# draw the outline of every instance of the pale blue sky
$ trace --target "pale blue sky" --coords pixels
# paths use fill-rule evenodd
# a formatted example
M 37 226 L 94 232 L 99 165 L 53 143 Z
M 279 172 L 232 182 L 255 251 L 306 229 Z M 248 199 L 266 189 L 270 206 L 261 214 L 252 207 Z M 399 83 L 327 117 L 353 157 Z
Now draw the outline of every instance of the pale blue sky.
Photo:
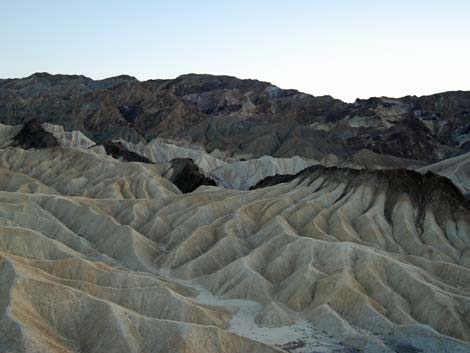
M 405 0 L 385 1 L 359 0 L 353 1 L 339 0 L 319 1 L 315 0 L 227 1 L 203 0 L 198 1 L 102 0 L 0 0 L 0 78 L 23 77 L 38 71 L 82 74 L 94 78 L 103 78 L 120 74 L 130 74 L 142 80 L 152 78 L 171 78 L 188 72 L 222 74 L 269 81 L 283 88 L 294 88 L 316 95 L 328 94 L 351 102 L 357 97 L 419 95 L 457 89 L 470 90 L 470 0 Z

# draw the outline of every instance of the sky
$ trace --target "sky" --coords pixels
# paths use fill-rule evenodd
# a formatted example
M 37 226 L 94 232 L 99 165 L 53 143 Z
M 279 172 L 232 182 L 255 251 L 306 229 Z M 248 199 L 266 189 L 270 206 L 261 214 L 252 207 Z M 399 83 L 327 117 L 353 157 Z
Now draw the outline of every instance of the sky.
M 470 0 L 386 0 L 327 0 L 269 0 L 240 0 L 236 1 L 210 0 L 188 1 L 130 0 L 0 0 L 0 78 L 26 77 L 35 72 L 81 74 L 96 79 L 125 74 L 144 80 L 154 78 L 173 78 L 186 73 L 222 74 L 268 81 L 282 88 L 292 88 L 315 95 L 330 95 L 348 102 L 373 96 L 425 95 L 450 90 L 470 90 Z

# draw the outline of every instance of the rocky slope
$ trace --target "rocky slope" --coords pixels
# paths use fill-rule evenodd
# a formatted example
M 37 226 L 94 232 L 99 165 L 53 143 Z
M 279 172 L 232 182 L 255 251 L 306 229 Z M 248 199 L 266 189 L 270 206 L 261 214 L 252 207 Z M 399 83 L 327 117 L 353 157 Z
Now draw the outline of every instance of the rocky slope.
M 192 192 L 201 186 L 217 186 L 216 181 L 211 177 L 205 174 L 196 164 L 192 159 L 186 158 L 174 158 L 169 164 L 169 168 L 162 173 L 162 176 L 166 178 L 176 185 L 183 193 L 188 193 Z
M 58 139 L 50 132 L 43 127 L 42 123 L 35 119 L 29 121 L 24 124 L 18 134 L 14 137 L 15 145 L 26 149 L 33 148 L 39 148 L 56 147 L 60 146 Z
M 275 158 L 268 156 L 254 159 L 233 162 L 210 171 L 210 175 L 220 181 L 220 184 L 227 188 L 231 188 L 241 190 L 246 190 L 255 185 L 261 180 L 269 176 L 280 174 L 294 175 L 310 166 L 319 163 L 315 161 L 303 159 L 297 156 L 289 158 Z
M 149 164 L 155 163 L 149 159 L 144 156 L 129 150 L 125 144 L 119 141 L 113 142 L 115 141 L 105 141 L 102 145 L 106 154 L 112 156 L 113 158 L 129 162 L 134 162 L 151 163 Z
M 409 171 L 372 171 L 312 166 L 288 182 L 250 191 L 227 190 L 215 187 L 201 187 L 189 194 L 183 194 L 170 182 L 162 177 L 159 165 L 121 161 L 84 149 L 57 147 L 25 150 L 14 148 L 0 149 L 0 280 L 0 350 L 19 352 L 256 352 L 441 352 L 464 353 L 470 350 L 470 210 L 468 202 L 446 178 Z
M 230 163 L 209 154 L 200 146 L 194 145 L 176 145 L 177 141 L 168 141 L 156 139 L 147 144 L 134 144 L 122 140 L 106 141 L 101 145 L 97 145 L 83 134 L 77 131 L 67 132 L 60 126 L 33 120 L 23 125 L 14 126 L 0 125 L 0 145 L 4 147 L 12 147 L 19 146 L 25 149 L 43 149 L 49 147 L 70 147 L 110 156 L 118 160 L 129 162 L 137 162 L 151 164 L 157 164 L 156 168 L 162 176 L 168 179 L 184 192 L 191 192 L 201 185 L 219 185 L 230 188 L 247 189 L 268 176 L 278 174 L 294 174 L 317 162 L 305 160 L 299 157 L 295 157 L 288 159 L 265 157 L 244 161 L 229 158 Z
M 37 74 L 24 79 L 0 80 L 0 120 L 13 125 L 0 125 L 0 352 L 69 352 L 314 353 L 468 353 L 470 349 L 470 200 L 464 196 L 469 190 L 469 143 L 468 92 L 450 92 L 427 97 L 375 98 L 347 104 L 329 97 L 315 97 L 291 90 L 282 90 L 268 83 L 223 76 L 186 75 L 173 80 L 138 81 L 126 75 L 96 82 L 83 76 Z
M 171 143 L 165 142 L 159 139 L 155 139 L 147 144 L 134 144 L 120 140 L 121 141 L 111 143 L 125 147 L 130 153 L 142 156 L 142 160 L 138 158 L 133 158 L 134 161 L 150 161 L 159 164 L 170 163 L 177 159 L 189 159 L 193 161 L 197 167 L 202 170 L 196 174 L 206 174 L 210 179 L 214 179 L 221 186 L 242 190 L 246 190 L 264 178 L 277 174 L 295 174 L 309 166 L 319 162 L 303 159 L 297 156 L 290 158 L 275 158 L 268 156 L 246 160 L 240 160 L 236 158 L 227 158 L 222 152 L 220 155 L 221 159 L 209 154 L 200 146 L 181 146 Z M 110 144 L 110 142 L 105 142 L 104 145 Z
M 452 158 L 433 164 L 417 169 L 419 171 L 424 173 L 429 171 L 448 177 L 465 195 L 470 196 L 470 153 L 462 155 Z
M 336 156 L 331 154 L 326 156 L 320 160 L 320 164 L 327 166 L 333 166 L 357 169 L 414 169 L 426 165 L 427 163 L 423 161 L 401 158 L 385 154 L 380 154 L 366 149 L 362 149 L 351 156 L 344 158 L 339 158 Z
M 219 167 L 227 164 L 226 162 L 209 154 L 200 146 L 181 146 L 158 139 L 155 139 L 146 144 L 143 143 L 135 144 L 121 140 L 118 142 L 125 146 L 128 150 L 138 154 L 158 164 L 167 163 L 176 158 L 191 158 L 203 171 L 207 173 Z
M 12 125 L 23 123 L 33 118 L 64 126 L 66 130 L 79 130 L 98 142 L 120 138 L 136 143 L 145 140 L 149 141 L 156 137 L 182 138 L 202 144 L 210 151 L 217 149 L 233 154 L 247 154 L 252 157 L 267 155 L 278 157 L 298 156 L 318 160 L 330 154 L 345 158 L 363 149 L 402 158 L 433 162 L 470 150 L 470 92 L 449 92 L 423 97 L 373 98 L 348 104 L 327 96 L 316 97 L 293 90 L 283 90 L 269 83 L 252 80 L 241 80 L 233 77 L 189 74 L 170 80 L 152 80 L 141 82 L 129 76 L 122 76 L 96 81 L 83 76 L 52 75 L 39 73 L 26 78 L 0 80 L 0 122 Z

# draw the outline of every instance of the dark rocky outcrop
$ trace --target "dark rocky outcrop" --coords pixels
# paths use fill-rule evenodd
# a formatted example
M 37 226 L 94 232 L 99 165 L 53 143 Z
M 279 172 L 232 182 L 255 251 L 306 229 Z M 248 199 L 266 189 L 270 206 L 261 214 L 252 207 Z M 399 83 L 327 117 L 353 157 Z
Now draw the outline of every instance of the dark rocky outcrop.
M 287 183 L 301 176 L 302 172 L 298 172 L 300 173 L 293 175 L 289 175 L 277 174 L 273 176 L 269 176 L 261 180 L 255 185 L 249 188 L 252 190 L 268 187 L 283 183 Z
M 18 134 L 14 137 L 14 144 L 20 147 L 25 149 L 36 148 L 48 148 L 61 146 L 59 142 L 53 134 L 43 128 L 41 122 L 36 119 L 34 119 L 25 123 L 23 127 Z
M 344 184 L 345 188 L 342 196 L 347 195 L 349 191 L 363 185 L 369 185 L 373 187 L 376 193 L 385 192 L 385 217 L 390 220 L 394 207 L 403 195 L 407 195 L 417 211 L 416 216 L 416 224 L 421 227 L 427 207 L 432 207 L 435 213 L 441 217 L 452 217 L 452 213 L 470 210 L 470 202 L 454 184 L 448 178 L 429 172 L 423 174 L 412 170 L 402 169 L 364 170 L 345 168 L 329 167 L 314 165 L 295 175 L 277 175 L 265 178 L 251 189 L 257 189 L 293 181 L 295 180 L 299 183 L 308 179 L 311 183 L 321 177 L 324 183 L 335 183 Z
M 140 162 L 144 163 L 155 164 L 151 160 L 141 155 L 127 149 L 125 145 L 120 142 L 107 141 L 102 144 L 107 154 L 112 156 L 113 158 L 120 159 L 127 162 Z
M 192 159 L 188 158 L 179 158 L 171 160 L 171 167 L 173 171 L 172 176 L 168 179 L 171 181 L 184 193 L 188 193 L 193 191 L 200 186 L 205 185 L 212 186 L 216 186 L 215 180 L 208 176 L 204 174 L 202 170 L 196 165 Z

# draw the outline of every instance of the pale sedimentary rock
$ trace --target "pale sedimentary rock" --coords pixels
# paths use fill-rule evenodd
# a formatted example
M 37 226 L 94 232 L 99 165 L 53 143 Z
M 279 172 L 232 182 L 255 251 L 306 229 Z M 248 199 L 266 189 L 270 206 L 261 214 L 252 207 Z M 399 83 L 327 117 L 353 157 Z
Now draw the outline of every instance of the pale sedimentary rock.
M 298 351 L 345 352 L 354 348 L 366 352 L 393 352 L 406 348 L 431 352 L 468 352 L 470 345 L 470 212 L 468 203 L 447 179 L 429 174 L 423 176 L 413 171 L 364 171 L 313 166 L 286 182 L 251 191 L 228 190 L 206 186 L 184 195 L 160 174 L 159 166 L 141 163 L 126 163 L 88 151 L 68 148 L 35 150 L 9 149 L 0 150 L 0 166 L 3 170 L 0 201 L 0 350 L 20 352 L 257 352 Z

